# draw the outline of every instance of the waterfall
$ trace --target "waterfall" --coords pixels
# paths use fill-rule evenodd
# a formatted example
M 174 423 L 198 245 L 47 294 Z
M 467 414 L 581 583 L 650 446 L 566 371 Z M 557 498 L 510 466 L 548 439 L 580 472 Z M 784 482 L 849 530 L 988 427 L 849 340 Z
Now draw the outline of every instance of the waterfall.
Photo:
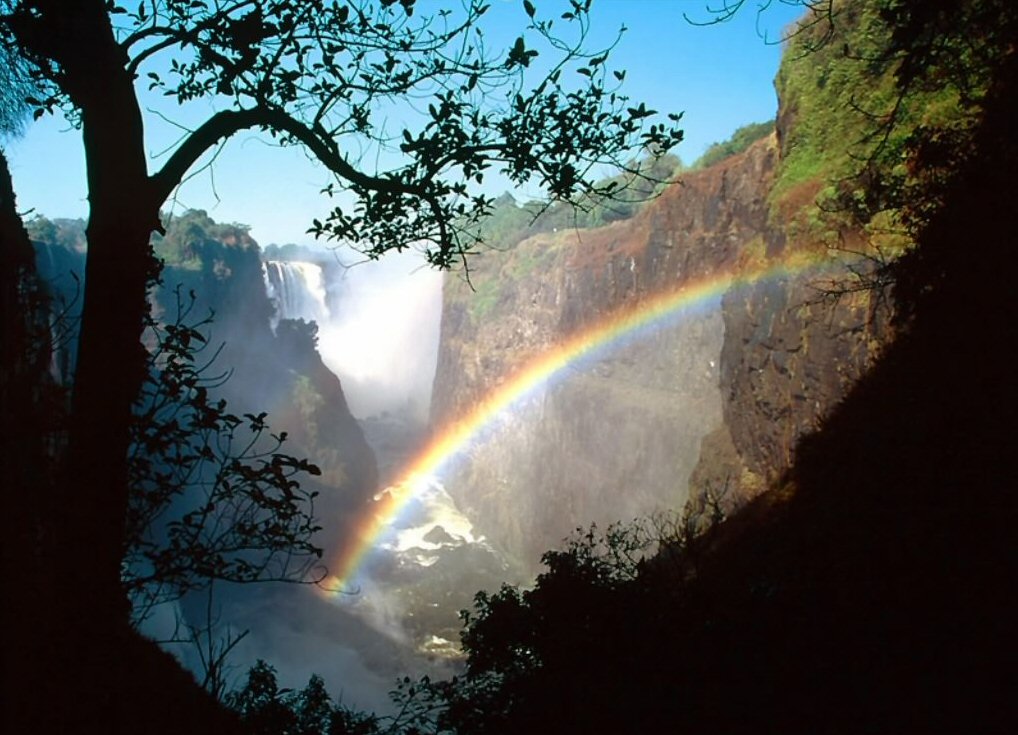
M 323 327 L 330 321 L 331 315 L 326 296 L 325 276 L 322 266 L 316 263 L 303 261 L 266 261 L 262 265 L 267 294 L 276 308 L 273 327 L 282 319 L 303 319 L 307 321 L 314 321 Z
M 407 411 L 420 421 L 426 420 L 436 362 L 441 309 L 442 277 L 438 272 L 421 268 L 421 260 L 415 253 L 391 254 L 382 261 L 363 261 L 347 267 L 337 258 L 335 268 L 329 262 L 268 260 L 262 263 L 266 293 L 277 309 L 271 326 L 276 327 L 280 319 L 314 320 L 318 325 L 318 350 L 325 365 L 342 380 L 344 393 L 354 416 L 361 419 L 394 411 Z M 347 260 L 355 260 L 349 253 L 343 253 Z

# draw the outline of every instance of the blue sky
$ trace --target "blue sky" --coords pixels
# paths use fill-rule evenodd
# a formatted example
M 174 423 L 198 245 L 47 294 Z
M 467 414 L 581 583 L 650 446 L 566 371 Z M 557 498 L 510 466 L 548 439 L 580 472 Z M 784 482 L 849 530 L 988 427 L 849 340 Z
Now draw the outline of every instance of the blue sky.
M 611 68 L 627 70 L 625 93 L 661 112 L 682 112 L 686 139 L 676 152 L 686 162 L 692 162 L 711 143 L 725 139 L 740 125 L 773 118 L 777 106 L 772 81 L 779 63 L 781 32 L 802 10 L 777 0 L 759 17 L 756 9 L 762 0 L 750 0 L 732 21 L 703 28 L 688 24 L 683 16 L 708 19 L 707 0 L 595 0 L 591 17 L 593 46 L 611 39 L 623 24 L 628 28 L 612 57 Z M 313 218 L 325 215 L 329 204 L 318 192 L 331 178 L 296 149 L 279 149 L 268 145 L 252 133 L 233 138 L 210 169 L 197 175 L 181 188 L 172 206 L 178 211 L 191 207 L 206 209 L 216 220 L 251 224 L 253 236 L 261 243 L 313 242 L 305 231 Z M 31 209 L 51 217 L 87 217 L 84 163 L 79 134 L 60 119 L 46 118 L 30 126 L 22 139 L 9 142 L 6 147 L 21 211 Z M 523 24 L 522 0 L 491 0 L 493 7 L 487 17 L 489 40 L 511 42 Z M 154 156 L 171 146 L 176 136 L 173 127 L 152 114 L 146 114 L 146 129 L 150 155 Z M 142 94 L 143 108 L 155 107 L 172 114 L 162 100 Z M 534 0 L 540 13 L 545 12 L 560 0 Z M 420 11 L 424 13 L 430 0 L 419 0 Z

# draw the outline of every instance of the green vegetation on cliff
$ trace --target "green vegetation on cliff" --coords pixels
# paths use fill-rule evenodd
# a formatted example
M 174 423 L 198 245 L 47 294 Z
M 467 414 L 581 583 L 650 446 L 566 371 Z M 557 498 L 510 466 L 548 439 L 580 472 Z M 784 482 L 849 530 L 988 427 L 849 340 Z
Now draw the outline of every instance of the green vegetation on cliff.
M 807 14 L 789 39 L 776 81 L 782 111 L 777 123 L 782 161 L 770 196 L 775 220 L 790 224 L 789 233 L 838 245 L 846 230 L 858 231 L 886 256 L 895 256 L 906 244 L 898 215 L 910 184 L 908 157 L 919 131 L 967 125 L 970 111 L 961 102 L 979 94 L 975 87 L 962 88 L 951 78 L 923 85 L 899 83 L 904 55 L 892 40 L 893 29 L 886 20 L 899 3 L 847 0 L 831 5 L 831 16 Z
M 545 200 L 534 200 L 519 204 L 511 194 L 506 193 L 492 201 L 489 216 L 473 229 L 489 248 L 498 251 L 510 249 L 527 237 L 546 232 L 555 232 L 561 229 L 580 229 L 597 227 L 632 217 L 647 203 L 655 198 L 684 168 L 680 159 L 671 153 L 659 156 L 649 156 L 639 161 L 632 161 L 627 165 L 628 171 L 598 181 L 597 186 L 601 189 L 616 192 L 610 196 L 602 195 L 587 196 L 573 203 L 550 202 Z
M 713 143 L 706 150 L 694 163 L 691 168 L 695 170 L 706 168 L 744 151 L 755 142 L 765 137 L 774 131 L 774 120 L 765 122 L 751 123 L 738 128 L 726 141 Z
M 196 270 L 201 269 L 204 255 L 208 254 L 209 249 L 220 249 L 224 246 L 231 247 L 251 247 L 255 244 L 249 234 L 249 229 L 246 225 L 220 223 L 216 222 L 203 210 L 188 210 L 180 215 L 164 215 L 165 234 L 154 233 L 152 242 L 155 253 L 166 265 L 185 269 Z
M 86 250 L 85 231 L 85 220 L 59 218 L 49 219 L 43 216 L 36 216 L 26 222 L 25 227 L 30 238 L 34 241 L 81 253 Z
M 586 197 L 575 203 L 556 203 L 534 200 L 519 204 L 509 192 L 493 200 L 489 216 L 473 229 L 491 252 L 479 252 L 471 262 L 469 287 L 447 292 L 453 300 L 464 300 L 469 314 L 475 324 L 481 324 L 514 285 L 537 269 L 546 267 L 553 262 L 566 234 L 604 226 L 633 217 L 647 204 L 655 199 L 685 168 L 677 155 L 666 154 L 659 157 L 649 157 L 630 164 L 631 171 L 601 180 L 597 186 L 604 188 L 614 187 L 618 193 L 611 196 Z

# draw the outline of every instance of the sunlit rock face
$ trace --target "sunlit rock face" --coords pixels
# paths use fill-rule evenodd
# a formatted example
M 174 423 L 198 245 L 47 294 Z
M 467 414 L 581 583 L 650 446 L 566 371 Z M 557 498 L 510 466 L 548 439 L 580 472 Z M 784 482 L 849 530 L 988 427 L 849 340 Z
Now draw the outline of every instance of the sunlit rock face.
M 804 275 L 759 284 L 745 292 L 728 294 L 723 301 L 726 341 L 721 357 L 721 384 L 725 419 L 723 431 L 730 436 L 731 448 L 724 438 L 715 438 L 695 474 L 700 491 L 716 493 L 727 487 L 731 496 L 725 504 L 737 504 L 760 491 L 793 464 L 795 445 L 802 435 L 818 427 L 829 410 L 839 402 L 872 362 L 890 337 L 887 310 L 872 292 L 847 293 L 834 301 L 822 299 L 815 276 Z M 844 269 L 833 276 L 845 283 L 853 283 Z
M 487 537 L 533 566 L 543 551 L 556 546 L 576 527 L 625 519 L 683 505 L 688 497 L 688 479 L 699 457 L 701 438 L 722 426 L 723 412 L 719 367 L 725 336 L 718 300 L 704 302 L 683 317 L 604 353 L 597 360 L 576 362 L 560 374 L 560 379 L 525 397 L 445 480 L 450 493 Z M 501 384 L 535 356 L 545 353 L 621 308 L 636 306 L 651 296 L 715 278 L 729 271 L 765 228 L 767 188 L 776 156 L 772 141 L 709 170 L 690 175 L 632 219 L 594 230 L 566 231 L 533 237 L 508 252 L 479 256 L 471 277 L 473 290 L 452 279 L 448 283 L 431 416 L 437 431 Z
M 732 272 L 757 272 L 806 250 L 825 264 L 822 277 L 810 269 L 769 277 L 731 291 L 680 319 L 593 360 L 574 363 L 554 382 L 524 396 L 446 480 L 450 494 L 484 534 L 529 566 L 578 526 L 601 524 L 689 504 L 697 512 L 717 500 L 727 512 L 762 490 L 789 466 L 797 440 L 816 426 L 872 361 L 888 337 L 887 316 L 872 293 L 853 292 L 833 301 L 822 298 L 821 286 L 852 284 L 848 265 L 833 266 L 819 244 L 787 236 L 787 223 L 775 220 L 768 197 L 780 156 L 774 136 L 708 169 L 690 173 L 634 218 L 599 229 L 540 234 L 507 251 L 476 258 L 469 288 L 460 280 L 447 281 L 432 416 L 436 432 L 514 375 L 536 355 L 545 354 L 620 308 L 635 308 L 654 295 Z
M 824 262 L 823 276 L 811 271 L 792 273 L 728 292 L 721 303 L 726 336 L 719 364 L 724 423 L 705 439 L 701 457 L 691 479 L 691 511 L 703 511 L 714 502 L 728 512 L 767 488 L 793 465 L 795 448 L 801 437 L 817 428 L 831 409 L 841 401 L 893 337 L 889 295 L 879 290 L 862 288 L 858 275 L 870 272 L 875 262 L 859 254 L 869 248 L 858 232 L 842 231 L 838 250 L 830 251 L 795 220 L 817 195 L 820 182 L 807 181 L 784 195 L 780 205 L 771 204 L 772 212 L 756 238 L 740 255 L 742 262 L 788 260 L 805 254 Z M 778 166 L 796 123 L 795 105 L 780 104 L 777 124 Z

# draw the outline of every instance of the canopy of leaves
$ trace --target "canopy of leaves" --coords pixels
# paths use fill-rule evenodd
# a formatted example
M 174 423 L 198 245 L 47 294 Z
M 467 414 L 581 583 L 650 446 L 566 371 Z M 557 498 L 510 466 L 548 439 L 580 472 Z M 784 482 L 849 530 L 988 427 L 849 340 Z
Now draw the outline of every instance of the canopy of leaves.
M 167 265 L 182 267 L 186 269 L 200 269 L 206 251 L 219 249 L 224 246 L 231 247 L 255 247 L 254 241 L 249 234 L 249 227 L 245 225 L 221 223 L 215 221 L 203 210 L 188 210 L 180 215 L 164 215 L 163 220 L 164 232 L 154 234 L 152 243 L 155 254 Z
M 15 136 L 21 133 L 30 108 L 26 100 L 30 95 L 33 88 L 27 65 L 13 45 L 0 39 L 0 143 L 6 136 Z M 0 12 L 5 9 L 4 4 L 0 2 Z
M 25 226 L 30 238 L 34 241 L 48 245 L 83 254 L 87 249 L 85 233 L 86 224 L 84 220 L 60 218 L 50 219 L 40 215 L 33 217 L 26 222 Z
M 524 3 L 526 28 L 506 50 L 490 48 L 480 27 L 489 4 L 474 0 L 422 17 L 413 1 L 237 0 L 214 3 L 167 0 L 158 4 L 109 5 L 116 38 L 130 74 L 179 104 L 211 99 L 222 109 L 188 135 L 152 179 L 157 195 L 167 196 L 206 151 L 243 129 L 261 130 L 283 145 L 301 145 L 337 177 L 324 191 L 341 202 L 309 230 L 318 236 L 356 243 L 371 256 L 413 245 L 424 249 L 430 261 L 445 268 L 462 259 L 477 243 L 474 223 L 491 209 L 491 199 L 475 188 L 496 172 L 515 184 L 537 185 L 555 201 L 616 195 L 619 187 L 594 184 L 592 175 L 607 165 L 638 175 L 631 163 L 642 149 L 659 158 L 681 139 L 674 114 L 667 123 L 655 122 L 656 113 L 620 92 L 624 71 L 609 68 L 608 49 L 587 50 L 590 0 L 570 0 L 559 18 L 542 18 L 532 3 Z M 47 0 L 22 0 L 0 19 L 0 28 L 20 39 L 45 89 L 32 102 L 38 111 L 62 108 L 73 118 L 77 113 L 76 94 L 62 71 L 62 56 L 71 53 L 46 40 L 75 32 L 76 14 Z
M 401 732 L 394 728 L 382 729 L 379 718 L 356 712 L 332 702 L 320 677 L 312 675 L 304 689 L 298 691 L 280 688 L 277 683 L 275 669 L 260 659 L 249 671 L 244 686 L 227 696 L 226 704 L 239 714 L 246 732 L 256 735 L 373 735 L 384 732 Z
M 823 2 L 822 16 L 808 14 L 790 38 L 776 82 L 785 112 L 780 122 L 782 158 L 771 196 L 773 206 L 786 218 L 807 204 L 804 220 L 815 235 L 835 234 L 843 228 L 862 229 L 877 247 L 896 252 L 902 247 L 897 213 L 905 200 L 909 177 L 907 152 L 922 130 L 962 127 L 971 119 L 972 104 L 980 97 L 987 81 L 971 67 L 968 74 L 946 75 L 927 85 L 901 79 L 909 54 L 893 42 L 894 26 L 886 21 L 898 2 Z

